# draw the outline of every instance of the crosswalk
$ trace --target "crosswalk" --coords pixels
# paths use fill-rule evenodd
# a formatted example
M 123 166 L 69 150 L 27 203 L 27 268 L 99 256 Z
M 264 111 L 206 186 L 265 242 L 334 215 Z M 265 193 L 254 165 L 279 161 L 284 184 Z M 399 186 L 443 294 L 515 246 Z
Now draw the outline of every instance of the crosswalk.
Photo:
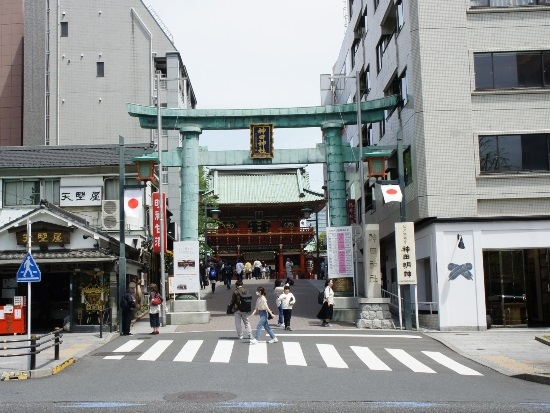
M 306 351 L 300 342 L 283 340 L 276 344 L 269 344 L 265 341 L 260 341 L 255 345 L 249 345 L 246 341 L 219 339 L 214 342 L 210 340 L 194 339 L 186 340 L 180 349 L 181 342 L 169 339 L 154 341 L 134 339 L 124 343 L 103 358 L 107 360 L 137 359 L 137 361 L 148 361 L 165 360 L 181 363 L 202 362 L 217 363 L 246 362 L 250 364 L 268 364 L 270 360 L 275 363 L 283 362 L 290 366 L 316 366 L 339 369 L 361 368 L 377 371 L 409 370 L 416 373 L 435 374 L 442 366 L 441 372 L 452 371 L 460 375 L 471 376 L 483 376 L 479 372 L 468 367 L 437 351 L 417 351 L 412 354 L 402 349 L 394 348 L 376 348 L 377 353 L 367 346 L 346 345 L 336 346 L 332 344 L 320 343 L 308 346 Z

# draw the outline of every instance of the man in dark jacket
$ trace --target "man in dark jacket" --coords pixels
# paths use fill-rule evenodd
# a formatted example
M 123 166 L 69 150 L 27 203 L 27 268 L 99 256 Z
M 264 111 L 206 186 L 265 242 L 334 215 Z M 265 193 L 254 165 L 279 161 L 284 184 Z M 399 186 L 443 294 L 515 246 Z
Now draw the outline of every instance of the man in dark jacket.
M 248 318 L 249 314 L 248 312 L 240 312 L 240 306 L 241 294 L 248 295 L 248 291 L 244 288 L 242 280 L 238 280 L 235 284 L 236 287 L 234 292 L 233 292 L 230 304 L 235 318 L 235 325 L 237 334 L 239 339 L 243 339 L 243 331 L 241 322 L 244 323 L 245 329 L 247 333 L 249 339 L 252 338 L 251 326 Z
M 127 290 L 123 296 L 121 301 L 122 319 L 122 335 L 128 336 L 133 334 L 130 333 L 131 324 L 136 306 L 136 301 L 129 286 Z

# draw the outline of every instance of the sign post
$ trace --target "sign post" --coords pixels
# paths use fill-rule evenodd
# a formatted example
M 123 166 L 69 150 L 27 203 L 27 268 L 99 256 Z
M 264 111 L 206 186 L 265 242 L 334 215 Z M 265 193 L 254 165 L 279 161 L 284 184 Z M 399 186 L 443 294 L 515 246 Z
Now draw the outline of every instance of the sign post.
M 403 285 L 409 286 L 417 284 L 416 258 L 415 247 L 415 242 L 414 223 L 410 222 L 395 223 L 396 260 L 397 264 L 397 273 L 398 289 Z M 407 290 L 404 296 L 404 305 L 406 314 L 410 314 L 411 309 L 410 300 L 410 294 Z M 409 330 L 413 328 L 410 321 L 410 316 L 405 316 L 405 329 Z M 415 299 L 417 329 L 419 328 L 418 323 L 418 303 Z M 401 308 L 399 308 L 400 322 L 401 324 Z M 399 307 L 401 307 L 401 301 L 399 298 Z
M 27 328 L 27 337 L 30 344 L 31 332 L 31 282 L 41 282 L 41 273 L 31 254 L 31 241 L 32 237 L 31 226 L 31 221 L 27 219 L 27 238 L 28 244 L 27 253 L 17 272 L 17 282 L 27 282 L 28 291 L 27 298 L 27 307 L 28 311 L 27 316 L 28 327 Z M 30 368 L 30 353 L 34 350 L 29 347 L 29 370 Z

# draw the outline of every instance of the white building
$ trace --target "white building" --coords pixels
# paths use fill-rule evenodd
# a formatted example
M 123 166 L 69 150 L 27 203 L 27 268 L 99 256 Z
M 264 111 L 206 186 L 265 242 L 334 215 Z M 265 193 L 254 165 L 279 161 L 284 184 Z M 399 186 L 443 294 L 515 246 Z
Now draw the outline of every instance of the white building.
M 401 104 L 382 123 L 362 125 L 363 146 L 395 146 L 399 135 L 403 136 L 406 219 L 415 223 L 419 308 L 426 313 L 430 305 L 439 311 L 434 325 L 442 330 L 487 328 L 487 315 L 494 325 L 550 325 L 550 124 L 548 117 L 550 106 L 550 25 L 550 0 L 348 0 L 348 27 L 332 74 L 352 77 L 336 79 L 323 92 L 323 104 L 354 102 L 356 98 L 354 75 L 360 70 L 360 99 L 368 100 L 390 95 L 401 95 Z M 400 221 L 400 203 L 382 204 L 380 187 L 366 175 L 362 180 L 353 164 L 347 168 L 348 197 L 361 202 L 361 182 L 365 182 L 366 222 L 380 224 L 382 268 L 385 289 L 397 293 L 394 223 Z M 388 179 L 397 179 L 396 154 L 387 163 Z M 347 126 L 345 138 L 358 147 L 357 128 Z
M 47 145 L 116 144 L 122 135 L 126 144 L 158 142 L 157 132 L 140 128 L 138 122 L 128 115 L 126 106 L 129 102 L 155 106 L 158 92 L 162 106 L 195 108 L 196 100 L 186 68 L 168 30 L 155 13 L 140 0 L 122 0 L 114 2 L 86 2 L 75 0 L 52 1 L 48 0 L 25 0 L 24 11 L 25 48 L 23 146 Z M 178 223 L 180 215 L 179 168 L 170 168 L 163 176 L 170 207 Z M 167 131 L 163 132 L 163 148 L 171 150 L 180 146 L 179 131 Z M 156 77 L 157 73 L 161 78 L 157 86 Z

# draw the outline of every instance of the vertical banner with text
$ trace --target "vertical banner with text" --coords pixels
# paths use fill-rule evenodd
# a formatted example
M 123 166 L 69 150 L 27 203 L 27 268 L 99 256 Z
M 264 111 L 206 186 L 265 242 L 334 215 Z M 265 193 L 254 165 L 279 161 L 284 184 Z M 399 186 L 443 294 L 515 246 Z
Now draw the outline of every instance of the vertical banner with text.
M 170 294 L 195 293 L 199 292 L 200 285 L 199 280 L 199 241 L 179 241 L 174 243 L 173 251 L 174 253 L 174 276 L 172 281 L 170 284 Z
M 161 237 L 160 228 L 160 206 L 161 204 L 160 199 L 159 192 L 154 192 L 152 197 L 153 207 L 153 226 L 152 230 L 153 234 L 153 252 L 160 252 Z M 167 227 L 166 204 L 166 195 L 167 194 L 163 193 L 163 206 L 164 228 L 164 243 L 165 249 L 167 244 Z
M 416 261 L 415 246 L 415 240 L 414 223 L 410 222 L 403 222 L 401 223 L 395 223 L 396 256 L 397 268 L 397 280 L 399 285 L 416 285 L 417 283 Z
M 344 227 L 327 227 L 326 230 L 327 254 L 328 262 L 328 273 L 330 278 L 347 277 L 354 277 L 353 253 L 352 230 L 352 226 L 346 226 Z

